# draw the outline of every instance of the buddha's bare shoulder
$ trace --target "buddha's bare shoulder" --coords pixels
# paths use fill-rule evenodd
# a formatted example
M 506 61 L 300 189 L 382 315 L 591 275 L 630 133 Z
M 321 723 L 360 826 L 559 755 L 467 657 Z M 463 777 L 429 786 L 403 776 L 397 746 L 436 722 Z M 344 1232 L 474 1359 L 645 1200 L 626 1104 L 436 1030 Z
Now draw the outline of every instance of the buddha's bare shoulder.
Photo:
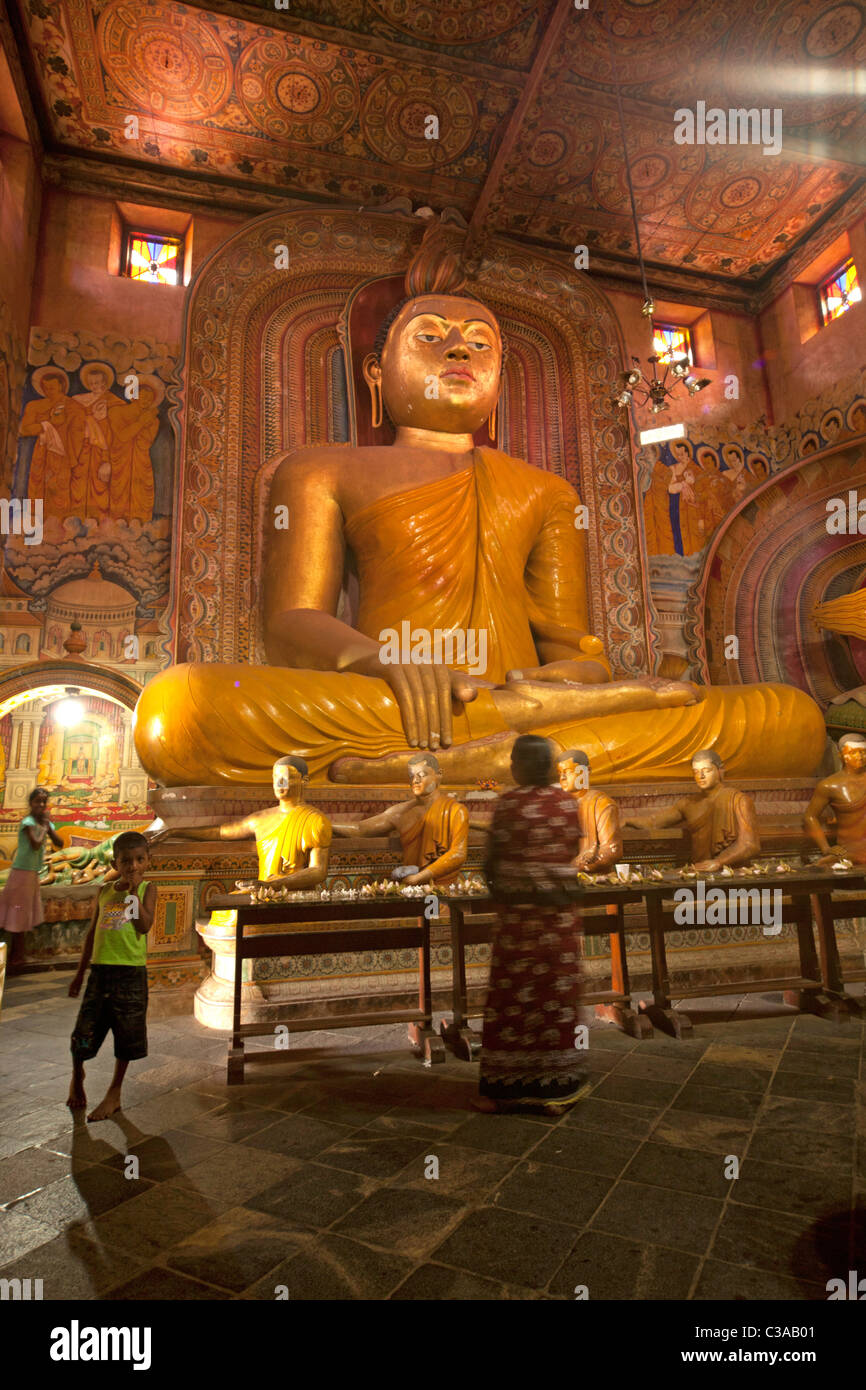
M 367 467 L 376 464 L 382 455 L 387 457 L 390 452 L 387 447 L 371 446 L 360 447 L 349 444 L 331 442 L 326 444 L 306 445 L 284 454 L 280 460 L 273 476 L 273 485 L 295 485 L 314 481 L 326 485 L 330 482 L 337 483 L 349 470 L 356 472 L 362 457 Z

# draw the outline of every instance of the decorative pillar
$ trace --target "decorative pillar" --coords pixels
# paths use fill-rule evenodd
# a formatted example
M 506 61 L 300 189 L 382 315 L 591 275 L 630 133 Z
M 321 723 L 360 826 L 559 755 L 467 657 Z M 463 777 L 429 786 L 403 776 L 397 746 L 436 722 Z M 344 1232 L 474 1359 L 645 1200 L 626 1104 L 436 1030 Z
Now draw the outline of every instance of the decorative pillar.
M 11 712 L 12 736 L 10 742 L 10 759 L 7 767 L 3 801 L 3 809 L 21 809 L 27 806 L 29 793 L 38 782 L 38 737 L 44 714 L 44 703 L 40 698 L 21 705 Z
M 132 735 L 131 714 L 128 710 L 123 713 L 123 738 L 119 774 L 118 801 L 122 804 L 146 805 L 147 800 L 148 780 L 147 775 L 138 760 Z

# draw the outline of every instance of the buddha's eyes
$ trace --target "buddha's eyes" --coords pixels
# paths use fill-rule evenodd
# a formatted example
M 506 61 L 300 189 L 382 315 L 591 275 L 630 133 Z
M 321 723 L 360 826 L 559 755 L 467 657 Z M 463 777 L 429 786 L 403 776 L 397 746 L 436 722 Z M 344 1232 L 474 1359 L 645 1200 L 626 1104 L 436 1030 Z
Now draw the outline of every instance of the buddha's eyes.
M 469 342 L 468 346 L 477 350 L 482 350 L 489 349 L 490 345 L 484 341 L 478 340 L 474 340 Z
M 419 340 L 429 342 L 441 341 L 440 336 L 432 333 L 423 333 L 423 332 L 416 335 Z

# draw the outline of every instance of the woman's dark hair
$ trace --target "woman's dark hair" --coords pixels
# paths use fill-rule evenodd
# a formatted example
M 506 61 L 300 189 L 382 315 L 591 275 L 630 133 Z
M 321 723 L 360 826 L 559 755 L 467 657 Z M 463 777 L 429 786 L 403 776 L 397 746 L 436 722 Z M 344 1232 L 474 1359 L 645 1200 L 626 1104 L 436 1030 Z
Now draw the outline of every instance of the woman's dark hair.
M 516 739 L 512 748 L 512 762 L 519 769 L 526 785 L 546 786 L 552 781 L 554 769 L 554 747 L 550 740 L 541 736 L 529 734 L 520 736 Z
M 50 794 L 47 788 L 40 786 L 35 786 L 30 792 L 28 798 L 28 804 L 31 805 L 37 796 L 44 796 L 48 798 Z

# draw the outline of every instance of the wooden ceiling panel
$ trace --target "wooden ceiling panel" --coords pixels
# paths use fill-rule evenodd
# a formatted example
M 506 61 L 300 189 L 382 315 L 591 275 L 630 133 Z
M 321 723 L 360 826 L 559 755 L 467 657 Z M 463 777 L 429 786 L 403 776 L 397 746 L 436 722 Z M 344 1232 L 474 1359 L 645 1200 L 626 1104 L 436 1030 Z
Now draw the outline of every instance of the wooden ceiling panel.
M 635 254 L 617 106 L 617 88 L 625 110 L 629 158 L 646 258 L 671 274 L 691 272 L 750 291 L 769 281 L 788 256 L 849 200 L 858 207 L 865 185 L 866 0 L 609 0 L 578 11 L 571 0 L 295 0 L 282 12 L 269 0 L 14 0 L 28 52 L 33 93 L 48 150 L 74 167 L 125 165 L 214 187 L 247 188 L 272 202 L 275 195 L 377 205 L 398 196 L 459 209 L 474 226 L 566 249 L 583 242 L 620 260 Z M 675 111 L 702 101 L 719 108 L 768 106 L 782 109 L 782 153 L 767 156 L 760 147 L 676 143 Z M 428 138 L 431 116 L 439 123 L 435 138 Z

